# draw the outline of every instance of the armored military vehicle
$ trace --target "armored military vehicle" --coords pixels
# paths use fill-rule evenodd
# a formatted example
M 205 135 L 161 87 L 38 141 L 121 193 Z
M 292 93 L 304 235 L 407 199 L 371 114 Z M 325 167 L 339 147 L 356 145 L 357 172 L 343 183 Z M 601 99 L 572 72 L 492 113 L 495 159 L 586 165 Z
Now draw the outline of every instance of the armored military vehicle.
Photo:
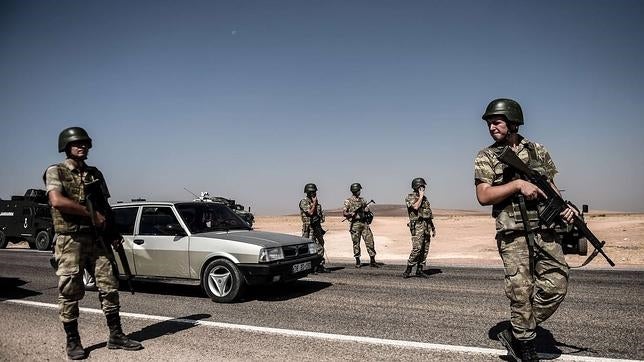
M 28 189 L 24 196 L 12 196 L 10 200 L 0 200 L 0 248 L 6 248 L 9 242 L 16 243 L 26 240 L 31 249 L 48 250 L 51 248 L 54 235 L 53 223 L 47 197 L 44 190 L 34 189 Z
M 201 192 L 199 197 L 196 198 L 192 201 L 213 202 L 223 204 L 227 206 L 232 210 L 252 227 L 254 220 L 254 215 L 250 211 L 250 206 L 247 212 L 244 207 L 244 206 L 236 203 L 235 200 L 229 199 L 222 197 L 216 197 L 210 196 L 209 192 Z

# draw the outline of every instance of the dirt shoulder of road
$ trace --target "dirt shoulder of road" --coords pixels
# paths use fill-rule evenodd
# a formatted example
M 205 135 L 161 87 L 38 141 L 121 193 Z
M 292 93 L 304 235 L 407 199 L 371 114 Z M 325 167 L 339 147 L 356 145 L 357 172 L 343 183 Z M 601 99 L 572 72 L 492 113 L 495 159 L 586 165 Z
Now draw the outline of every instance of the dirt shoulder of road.
M 429 254 L 429 263 L 445 265 L 502 266 L 494 238 L 495 228 L 494 220 L 490 216 L 452 213 L 436 216 L 434 220 L 438 235 L 432 239 Z M 595 213 L 587 216 L 588 226 L 600 240 L 606 240 L 605 251 L 620 268 L 633 269 L 644 269 L 644 214 L 604 213 Z M 400 264 L 406 263 L 411 248 L 410 232 L 406 225 L 408 221 L 407 217 L 393 216 L 380 217 L 376 216 L 371 226 L 374 235 L 377 258 L 385 262 Z M 351 239 L 348 230 L 348 224 L 340 217 L 328 216 L 322 227 L 328 232 L 324 235 L 327 257 L 330 263 L 351 261 L 353 256 Z M 301 235 L 301 222 L 299 216 L 257 216 L 255 228 L 259 230 Z M 600 254 L 586 267 L 593 268 L 609 268 L 608 264 Z M 571 266 L 581 264 L 586 257 L 571 255 L 567 255 L 567 261 Z M 363 242 L 361 244 L 363 259 L 368 259 Z
M 488 215 L 453 212 L 444 212 L 435 217 L 434 221 L 437 231 L 437 236 L 432 238 L 429 255 L 429 264 L 460 266 L 502 266 L 494 238 L 494 220 Z M 644 214 L 612 213 L 602 213 L 587 214 L 588 226 L 600 240 L 606 240 L 605 251 L 620 269 L 644 269 Z M 376 216 L 371 226 L 374 237 L 378 261 L 395 264 L 405 264 L 411 248 L 410 232 L 406 225 L 408 221 L 407 217 L 397 216 Z M 348 230 L 349 225 L 337 216 L 327 216 L 323 228 L 328 232 L 324 235 L 328 264 L 353 262 L 352 244 Z M 301 235 L 301 221 L 299 216 L 256 216 L 255 230 L 286 233 L 293 235 Z M 586 268 L 610 268 L 603 257 L 597 256 Z M 567 261 L 572 266 L 581 264 L 586 258 L 582 256 L 567 255 Z M 8 248 L 28 248 L 26 241 L 16 244 L 9 244 Z M 363 242 L 361 242 L 363 260 L 367 261 L 368 257 Z

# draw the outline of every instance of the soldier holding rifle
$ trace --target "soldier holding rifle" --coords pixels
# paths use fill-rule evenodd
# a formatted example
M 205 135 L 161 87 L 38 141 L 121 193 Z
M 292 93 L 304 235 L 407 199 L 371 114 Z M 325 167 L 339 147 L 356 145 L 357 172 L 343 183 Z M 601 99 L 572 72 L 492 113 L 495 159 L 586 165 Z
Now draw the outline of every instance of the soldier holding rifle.
M 526 139 L 518 133 L 519 126 L 524 124 L 522 109 L 516 101 L 509 99 L 496 99 L 489 103 L 483 117 L 494 143 L 480 151 L 475 159 L 474 174 L 477 199 L 481 205 L 492 205 L 492 216 L 496 218 L 496 237 L 498 249 L 504 264 L 506 296 L 510 299 L 511 314 L 510 329 L 502 331 L 498 336 L 510 355 L 523 361 L 538 361 L 535 344 L 536 327 L 552 315 L 566 296 L 569 270 L 553 226 L 542 223 L 539 218 L 539 205 L 546 197 L 545 192 L 533 184 L 518 177 L 513 168 L 507 166 L 498 159 L 501 153 L 507 146 L 528 166 L 546 177 L 552 186 L 557 170 L 554 163 L 545 147 Z M 568 223 L 572 222 L 577 211 L 567 206 L 560 214 L 561 219 Z
M 373 215 L 369 209 L 368 204 L 373 203 L 373 199 L 368 203 L 360 195 L 362 187 L 360 183 L 354 183 L 349 187 L 353 195 L 344 201 L 343 215 L 345 219 L 350 221 L 350 232 L 353 245 L 354 257 L 356 262 L 355 267 L 360 269 L 361 265 L 360 257 L 361 253 L 360 244 L 360 239 L 363 238 L 370 258 L 370 267 L 379 268 L 379 264 L 375 260 L 376 251 L 375 250 L 373 235 L 370 229 L 369 225 L 373 219 Z
M 107 345 L 109 349 L 137 350 L 143 348 L 139 342 L 129 339 L 122 331 L 119 313 L 120 308 L 115 260 L 112 249 L 103 243 L 102 231 L 106 223 L 106 214 L 97 210 L 90 211 L 87 204 L 87 184 L 98 185 L 105 199 L 110 197 L 103 175 L 96 167 L 88 166 L 85 162 L 92 144 L 92 140 L 84 129 L 79 127 L 72 127 L 64 130 L 59 134 L 58 147 L 59 152 L 65 152 L 67 157 L 64 161 L 47 169 L 44 176 L 49 201 L 52 207 L 52 215 L 57 236 L 55 243 L 55 256 L 57 267 L 59 298 L 59 317 L 66 333 L 66 353 L 71 360 L 86 358 L 86 353 L 82 346 L 78 330 L 79 302 L 84 296 L 83 271 L 86 264 L 94 269 L 99 299 L 109 327 L 109 339 Z M 119 247 L 122 240 L 116 237 L 113 241 Z

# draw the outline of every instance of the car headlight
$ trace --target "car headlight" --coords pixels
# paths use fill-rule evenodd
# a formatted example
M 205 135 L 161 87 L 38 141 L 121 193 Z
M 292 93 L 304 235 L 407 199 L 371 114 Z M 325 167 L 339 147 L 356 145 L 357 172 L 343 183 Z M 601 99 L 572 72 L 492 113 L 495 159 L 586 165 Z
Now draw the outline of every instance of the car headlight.
M 318 246 L 317 244 L 312 242 L 308 244 L 309 254 L 316 254 L 318 251 Z
M 260 250 L 259 257 L 259 262 L 269 262 L 284 259 L 284 255 L 281 247 L 276 247 L 274 248 L 263 248 Z

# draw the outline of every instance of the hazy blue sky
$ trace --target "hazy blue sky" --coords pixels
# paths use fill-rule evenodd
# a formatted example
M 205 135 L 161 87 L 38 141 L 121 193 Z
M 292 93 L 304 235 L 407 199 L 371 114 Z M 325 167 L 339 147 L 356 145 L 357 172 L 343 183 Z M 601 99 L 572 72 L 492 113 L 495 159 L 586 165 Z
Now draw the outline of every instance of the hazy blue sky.
M 260 214 L 296 213 L 305 182 L 317 182 L 321 203 L 327 208 L 340 207 L 352 182 L 362 182 L 364 196 L 379 203 L 401 203 L 413 177 L 424 176 L 430 183 L 430 200 L 435 208 L 478 208 L 473 187 L 473 160 L 478 150 L 492 142 L 481 116 L 488 101 L 500 97 L 516 98 L 523 107 L 526 123 L 520 133 L 547 146 L 561 172 L 555 180 L 567 199 L 603 210 L 644 211 L 644 1 L 326 1 L 4 1 L 0 2 L 0 121 L 2 125 L 0 191 L 2 199 L 40 186 L 43 169 L 64 157 L 57 153 L 57 137 L 63 127 L 84 126 L 95 141 L 88 162 L 104 170 L 115 201 L 133 198 L 185 200 L 192 198 L 183 188 L 235 198 Z

